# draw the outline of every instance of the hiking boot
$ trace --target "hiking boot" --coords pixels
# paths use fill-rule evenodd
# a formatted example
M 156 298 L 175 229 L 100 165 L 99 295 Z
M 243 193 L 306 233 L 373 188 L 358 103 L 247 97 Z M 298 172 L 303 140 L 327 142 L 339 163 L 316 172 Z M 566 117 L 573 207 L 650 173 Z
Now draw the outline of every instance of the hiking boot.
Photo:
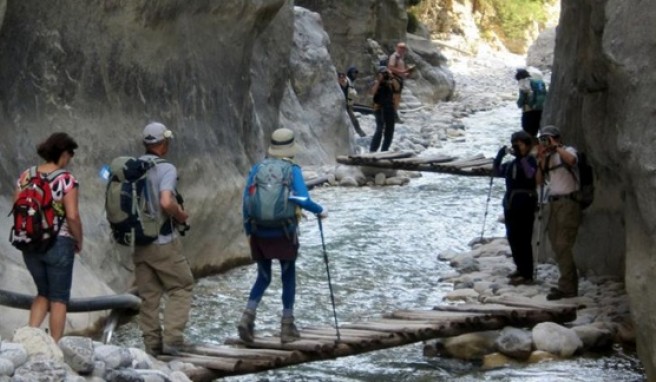
M 507 274 L 507 278 L 511 279 L 516 278 L 521 276 L 522 275 L 518 272 L 520 271 L 516 271 L 512 273 L 508 275 Z
M 281 339 L 281 343 L 286 343 L 293 342 L 300 339 L 300 335 L 294 323 L 294 316 L 290 317 L 283 317 L 281 323 L 281 333 L 280 337 Z
M 245 309 L 243 313 L 239 323 L 237 327 L 239 336 L 242 341 L 247 342 L 253 342 L 254 338 L 254 324 L 256 313 L 253 309 Z
M 531 278 L 525 278 L 521 276 L 517 276 L 519 277 L 512 278 L 509 282 L 509 284 L 514 286 L 523 285 L 532 285 L 533 283 L 533 279 Z
M 567 298 L 577 297 L 577 293 L 566 293 L 560 290 L 556 289 L 557 290 L 553 290 L 547 295 L 546 299 L 551 301 L 554 300 L 558 300 L 562 299 Z

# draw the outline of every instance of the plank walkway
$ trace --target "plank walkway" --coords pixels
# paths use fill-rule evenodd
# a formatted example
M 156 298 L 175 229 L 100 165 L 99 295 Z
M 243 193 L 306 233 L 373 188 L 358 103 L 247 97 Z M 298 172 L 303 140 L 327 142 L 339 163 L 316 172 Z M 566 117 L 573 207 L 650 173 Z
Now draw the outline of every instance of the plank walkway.
M 448 337 L 478 331 L 501 329 L 506 326 L 531 327 L 539 323 L 548 321 L 560 323 L 576 320 L 576 306 L 545 302 L 541 303 L 528 299 L 509 299 L 498 297 L 487 299 L 484 304 L 442 305 L 429 310 L 398 310 L 369 321 L 344 323 L 339 326 L 340 336 L 338 341 L 335 328 L 328 326 L 313 326 L 300 329 L 301 339 L 293 343 L 281 344 L 279 336 L 257 336 L 253 342 L 246 343 L 236 338 L 227 339 L 224 345 L 199 344 L 191 347 L 179 357 L 159 356 L 162 361 L 180 361 L 194 364 L 196 368 L 186 371 L 187 376 L 194 381 L 210 381 L 217 378 L 260 372 L 314 361 L 327 360 L 380 350 L 443 337 Z
M 357 155 L 341 156 L 337 157 L 336 161 L 341 164 L 348 165 L 365 166 L 399 170 L 414 171 L 421 171 L 443 173 L 468 176 L 479 176 L 488 177 L 492 175 L 492 158 L 486 158 L 481 154 L 472 157 L 464 158 L 457 158 L 452 156 L 440 155 L 428 157 L 416 157 L 412 152 L 382 152 Z

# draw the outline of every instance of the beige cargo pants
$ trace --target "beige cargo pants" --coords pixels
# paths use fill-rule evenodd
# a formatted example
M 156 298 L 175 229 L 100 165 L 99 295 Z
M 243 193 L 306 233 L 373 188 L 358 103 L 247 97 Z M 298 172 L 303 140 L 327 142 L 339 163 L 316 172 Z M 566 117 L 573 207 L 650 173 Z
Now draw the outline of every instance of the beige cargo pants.
M 176 346 L 184 342 L 183 332 L 188 319 L 191 306 L 193 284 L 194 280 L 187 260 L 183 255 L 180 241 L 176 239 L 171 243 L 162 245 L 158 244 L 136 247 L 134 253 L 135 275 L 138 292 L 142 299 L 142 303 L 139 316 L 139 323 L 143 333 L 144 343 L 147 349 L 154 350 L 160 350 L 163 344 Z M 163 311 L 163 319 L 160 324 L 160 308 L 164 294 L 169 295 Z
M 581 211 L 579 203 L 569 198 L 565 198 L 550 202 L 550 210 L 548 226 L 548 234 L 551 246 L 554 252 L 559 271 L 558 289 L 566 294 L 576 295 L 578 292 L 578 274 L 574 260 L 573 248 L 581 221 Z

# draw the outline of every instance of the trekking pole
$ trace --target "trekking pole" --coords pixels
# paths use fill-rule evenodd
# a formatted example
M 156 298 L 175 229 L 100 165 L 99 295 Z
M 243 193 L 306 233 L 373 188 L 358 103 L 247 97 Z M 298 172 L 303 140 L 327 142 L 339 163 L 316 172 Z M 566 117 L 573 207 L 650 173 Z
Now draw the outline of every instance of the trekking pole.
M 536 243 L 536 250 L 533 256 L 533 279 L 537 281 L 537 267 L 542 236 L 543 227 L 542 226 L 542 221 L 543 221 L 542 217 L 544 205 L 543 201 L 544 195 L 544 185 L 540 185 L 540 188 L 538 204 L 538 233 Z
M 491 199 L 491 193 L 493 184 L 494 174 L 492 174 L 490 178 L 489 187 L 487 197 L 485 210 L 483 224 L 481 232 L 480 238 L 483 239 L 485 228 L 487 215 L 488 215 L 489 204 Z
M 322 225 L 322 221 L 321 217 L 317 216 L 318 224 L 320 232 L 323 251 L 323 256 L 326 268 L 328 282 L 335 323 L 336 334 L 338 343 L 340 340 L 340 335 L 337 317 L 335 303 L 334 295 L 332 286 L 330 272 L 329 267 L 329 263 L 326 249 L 323 231 Z

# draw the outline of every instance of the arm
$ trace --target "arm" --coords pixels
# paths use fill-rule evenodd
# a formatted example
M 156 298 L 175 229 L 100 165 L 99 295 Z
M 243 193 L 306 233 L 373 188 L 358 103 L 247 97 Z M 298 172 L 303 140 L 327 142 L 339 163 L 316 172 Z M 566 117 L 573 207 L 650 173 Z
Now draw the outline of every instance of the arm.
M 493 161 L 493 176 L 499 177 L 503 177 L 503 175 L 505 172 L 504 166 L 502 166 L 502 161 L 506 154 L 507 150 L 508 149 L 504 146 L 498 151 L 497 155 Z
M 555 151 L 561 158 L 564 164 L 570 167 L 574 167 L 577 162 L 577 157 L 576 153 L 572 148 L 571 150 L 567 147 L 560 144 L 555 147 Z
M 376 78 L 372 87 L 370 90 L 370 95 L 374 95 L 377 93 L 381 83 L 382 79 L 382 75 L 381 73 L 377 73 Z
M 175 196 L 177 179 L 177 171 L 173 165 L 169 163 L 158 164 L 161 169 L 161 178 L 159 186 L 160 193 L 159 194 L 159 200 L 161 209 L 169 216 L 179 223 L 185 223 L 189 216 L 178 203 Z
M 536 169 L 537 165 L 536 162 L 534 158 L 529 156 L 526 156 L 520 159 L 520 165 L 526 177 L 526 178 L 530 179 L 535 177 L 537 171 Z
M 388 61 L 388 70 L 393 74 L 401 77 L 405 77 L 408 73 L 409 71 L 404 67 L 406 66 L 401 67 L 399 67 L 403 65 L 399 65 L 398 58 L 396 53 L 395 53 L 390 56 L 390 57 Z
M 77 253 L 81 252 L 83 245 L 83 233 L 80 215 L 79 216 L 78 201 L 78 188 L 74 186 L 70 191 L 66 193 L 62 199 L 65 211 L 65 218 L 71 234 L 76 242 L 76 251 Z
M 303 209 L 304 209 L 315 214 L 319 214 L 323 212 L 325 208 L 311 200 L 307 187 L 304 181 L 300 167 L 295 164 L 292 168 L 292 193 L 288 199 Z

